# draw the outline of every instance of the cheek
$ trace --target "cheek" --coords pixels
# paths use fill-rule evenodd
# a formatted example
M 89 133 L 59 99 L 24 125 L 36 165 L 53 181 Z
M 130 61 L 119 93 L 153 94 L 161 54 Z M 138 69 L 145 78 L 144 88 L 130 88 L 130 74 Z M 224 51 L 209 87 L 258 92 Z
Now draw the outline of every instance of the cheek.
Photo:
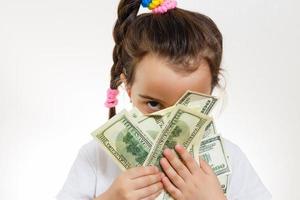
M 141 112 L 145 113 L 145 109 L 144 102 L 141 101 L 134 92 L 130 93 L 131 92 L 128 92 L 129 98 L 130 96 L 131 103 L 132 103 L 134 107 L 138 108 Z
M 145 104 L 143 103 L 145 102 L 136 101 L 132 100 L 132 103 L 134 107 L 138 108 L 138 110 L 144 114 L 148 114 L 149 112 Z

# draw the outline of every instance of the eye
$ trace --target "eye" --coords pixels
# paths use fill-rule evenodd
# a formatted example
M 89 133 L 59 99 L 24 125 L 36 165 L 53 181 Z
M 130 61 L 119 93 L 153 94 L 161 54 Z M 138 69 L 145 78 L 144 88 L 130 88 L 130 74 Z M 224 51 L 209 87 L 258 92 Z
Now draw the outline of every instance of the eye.
M 154 111 L 157 111 L 161 109 L 163 107 L 160 105 L 161 104 L 155 101 L 148 101 L 147 104 L 150 109 Z

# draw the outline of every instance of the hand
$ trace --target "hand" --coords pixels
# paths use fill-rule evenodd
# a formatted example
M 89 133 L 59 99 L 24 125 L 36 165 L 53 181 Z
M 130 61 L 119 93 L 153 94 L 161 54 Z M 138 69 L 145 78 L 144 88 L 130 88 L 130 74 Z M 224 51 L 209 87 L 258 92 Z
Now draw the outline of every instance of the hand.
M 179 156 L 180 156 L 181 160 L 177 157 L 175 153 L 169 149 L 165 149 L 163 153 L 164 157 L 159 161 L 166 175 L 162 180 L 165 189 L 174 199 L 179 200 L 191 200 L 189 199 L 197 200 L 195 199 L 204 200 L 225 200 L 226 198 L 221 189 L 221 187 L 217 178 L 213 171 L 210 167 L 205 161 L 200 159 L 200 167 L 196 162 L 190 154 L 184 147 L 180 145 L 176 145 L 175 149 Z
M 148 167 L 138 167 L 132 168 L 124 172 L 119 176 L 115 180 L 112 184 L 109 189 L 97 198 L 94 200 L 107 200 L 105 199 L 114 200 L 151 200 L 158 196 L 161 192 L 163 188 L 163 184 L 162 184 L 161 180 L 164 175 L 163 173 L 159 172 L 158 168 L 154 166 L 150 166 Z

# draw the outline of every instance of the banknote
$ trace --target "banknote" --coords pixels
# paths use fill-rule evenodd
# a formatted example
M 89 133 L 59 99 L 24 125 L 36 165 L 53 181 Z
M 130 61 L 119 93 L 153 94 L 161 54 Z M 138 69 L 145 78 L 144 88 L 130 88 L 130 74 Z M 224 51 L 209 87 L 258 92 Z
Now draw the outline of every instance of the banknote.
M 148 116 L 166 116 L 166 115 L 168 116 L 172 111 L 175 107 L 175 105 L 168 107 L 158 111 L 145 115 Z
M 162 157 L 162 153 L 165 148 L 174 149 L 176 144 L 181 144 L 193 155 L 196 161 L 199 161 L 199 156 L 207 162 L 213 169 L 217 176 L 224 193 L 226 193 L 228 184 L 228 177 L 231 171 L 228 155 L 225 152 L 222 139 L 217 133 L 213 119 L 209 115 L 218 100 L 216 97 L 191 91 L 187 91 L 174 105 L 159 111 L 148 114 L 143 114 L 138 108 L 134 107 L 128 112 L 124 110 L 115 116 L 102 126 L 93 132 L 91 136 L 100 143 L 103 148 L 113 159 L 123 171 L 132 167 L 140 166 L 157 165 L 160 169 L 159 161 Z M 156 199 L 163 200 L 172 200 L 168 193 L 164 192 Z
M 142 112 L 136 107 L 134 107 L 128 112 L 131 117 L 135 119 L 137 119 L 144 116 Z
M 134 108 L 132 112 L 134 116 L 138 116 L 136 118 L 141 129 L 148 133 L 152 138 L 154 140 L 159 132 L 167 122 L 169 119 L 170 115 L 177 105 L 181 105 L 192 108 L 197 109 L 201 112 L 207 114 L 211 111 L 218 99 L 214 97 L 206 95 L 207 94 L 198 93 L 191 91 L 187 91 L 177 102 L 175 105 L 166 108 L 146 115 L 141 115 L 137 108 Z M 204 135 L 206 138 L 206 135 L 211 133 L 214 128 L 214 124 L 212 124 L 208 127 L 208 131 L 205 131 L 205 135 Z M 198 140 L 202 139 L 198 137 L 197 140 Z M 158 128 L 160 127 L 161 129 Z
M 138 123 L 142 128 L 145 123 L 145 126 L 148 127 L 152 124 L 149 122 L 153 122 L 156 124 L 153 126 L 157 127 L 157 125 L 162 129 L 165 124 L 166 124 L 171 113 L 174 110 L 175 106 L 171 106 L 162 110 L 145 115 L 141 116 L 137 118 Z M 151 130 L 151 136 L 152 138 L 156 138 L 156 137 Z M 146 131 L 147 130 L 150 130 L 148 129 L 146 127 Z M 156 130 L 155 133 L 157 133 Z
M 199 165 L 199 158 L 198 160 L 199 155 L 199 151 L 201 143 L 202 140 L 206 138 L 211 137 L 215 135 L 216 135 L 216 131 L 213 119 L 205 128 L 204 134 L 203 135 L 201 139 L 200 136 L 197 136 L 197 137 L 192 145 L 191 144 L 191 149 L 189 149 L 189 152 L 194 156 L 192 157 L 197 158 L 196 160 Z
M 142 166 L 153 145 L 153 142 L 151 138 L 139 129 L 137 124 L 130 116 L 126 111 L 122 111 L 121 113 L 115 116 L 111 119 L 105 124 L 91 133 L 95 140 L 99 142 L 102 146 L 105 151 L 110 155 L 121 169 L 124 170 L 131 168 L 131 167 Z
M 144 118 L 140 118 L 137 122 L 139 127 L 144 133 L 149 135 L 152 139 L 154 141 L 159 133 L 160 133 L 162 129 L 165 124 L 165 123 L 162 117 L 160 116 L 148 116 Z
M 227 192 L 227 191 L 229 183 L 229 176 L 231 175 L 226 174 L 228 175 L 221 175 L 217 176 L 218 179 L 221 187 L 225 195 Z
M 184 147 L 188 149 L 190 145 L 193 141 L 196 136 L 204 133 L 204 130 L 207 125 L 212 119 L 206 115 L 181 105 L 177 105 L 175 110 L 173 110 L 168 123 L 164 127 L 160 134 L 158 135 L 148 156 L 144 163 L 144 166 L 153 165 L 160 167 L 159 160 L 161 159 L 163 150 L 166 148 L 174 149 L 176 144 L 180 144 L 184 146 Z
M 207 95 L 205 94 L 199 93 L 192 91 L 188 91 L 177 101 L 176 105 L 180 104 L 197 110 L 204 114 L 210 114 L 208 113 L 212 110 L 216 103 L 218 99 L 216 97 Z
M 201 143 L 198 153 L 199 151 L 199 156 L 208 163 L 213 170 L 217 176 L 222 175 L 230 174 L 231 170 L 230 165 L 227 158 L 227 155 L 224 149 L 222 138 L 220 135 L 216 135 L 205 139 L 201 141 Z
M 218 99 L 215 97 L 204 94 L 191 91 L 187 91 L 177 102 L 175 105 L 166 108 L 146 115 L 139 116 L 137 119 L 138 123 L 142 126 L 139 127 L 143 128 L 143 124 L 145 124 L 146 130 L 150 133 L 152 138 L 156 138 L 154 133 L 158 133 L 158 131 L 153 131 L 152 131 L 150 127 L 154 124 L 154 130 L 158 130 L 158 126 L 161 128 L 165 125 L 168 120 L 171 113 L 176 107 L 176 105 L 181 105 L 196 109 L 203 113 L 209 114 L 212 109 L 217 101 Z M 203 137 L 205 138 L 215 133 L 215 127 L 213 121 L 206 127 Z M 134 113 L 141 113 L 136 109 Z M 196 138 L 199 142 L 202 138 Z M 193 149 L 190 150 L 193 151 Z
M 213 120 L 212 120 L 205 129 L 205 131 L 203 135 L 203 136 L 202 140 L 203 139 L 210 137 L 211 137 L 217 134 L 216 128 Z
M 215 97 L 204 94 L 191 91 L 188 90 L 176 103 L 175 105 L 166 108 L 143 116 L 138 117 L 138 121 L 141 121 L 148 117 L 151 117 L 156 116 L 157 118 L 162 117 L 162 121 L 166 122 L 172 112 L 176 107 L 178 105 L 182 105 L 191 108 L 196 109 L 202 113 L 207 114 L 211 113 L 210 112 L 214 107 L 218 99 Z M 141 113 L 139 112 L 135 110 L 135 113 Z

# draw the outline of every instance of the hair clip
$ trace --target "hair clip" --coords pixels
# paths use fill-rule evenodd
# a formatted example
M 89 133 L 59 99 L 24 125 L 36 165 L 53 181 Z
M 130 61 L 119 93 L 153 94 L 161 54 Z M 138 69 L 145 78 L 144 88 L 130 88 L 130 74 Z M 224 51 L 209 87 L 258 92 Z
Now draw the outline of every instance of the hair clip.
M 152 10 L 153 13 L 158 13 L 162 14 L 168 11 L 169 10 L 176 8 L 177 4 L 176 0 L 141 0 L 141 3 L 143 7 L 147 7 L 148 9 Z

